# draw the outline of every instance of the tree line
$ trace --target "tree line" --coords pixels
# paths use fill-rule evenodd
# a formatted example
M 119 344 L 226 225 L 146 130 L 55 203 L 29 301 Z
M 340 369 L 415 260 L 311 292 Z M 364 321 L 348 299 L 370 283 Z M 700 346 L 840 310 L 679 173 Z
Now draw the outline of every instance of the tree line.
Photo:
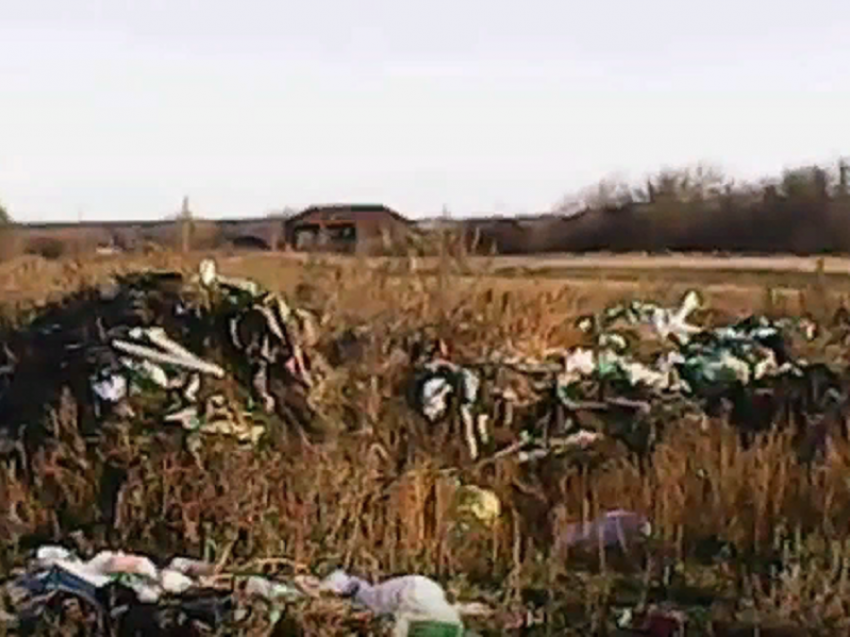
M 807 166 L 784 171 L 778 178 L 761 180 L 757 183 L 735 182 L 717 170 L 701 166 L 677 170 L 664 170 L 637 186 L 615 179 L 608 179 L 564 198 L 556 204 L 552 213 L 525 219 L 489 219 L 467 222 L 468 230 L 475 230 L 478 242 L 483 248 L 501 253 L 568 252 L 610 251 L 615 252 L 725 252 L 809 254 L 850 252 L 850 167 L 841 161 L 836 167 Z

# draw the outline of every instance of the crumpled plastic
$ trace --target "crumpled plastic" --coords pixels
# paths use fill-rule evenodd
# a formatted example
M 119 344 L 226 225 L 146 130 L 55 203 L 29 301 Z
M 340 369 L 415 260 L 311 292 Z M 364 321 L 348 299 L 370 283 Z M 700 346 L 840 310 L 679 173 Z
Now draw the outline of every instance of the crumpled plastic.
M 84 581 L 95 589 L 99 589 L 111 582 L 119 582 L 134 591 L 141 602 L 154 603 L 164 594 L 182 594 L 197 584 L 179 569 L 168 566 L 161 570 L 157 568 L 149 558 L 122 552 L 102 551 L 87 561 L 83 561 L 72 552 L 58 546 L 45 546 L 39 548 L 36 554 L 35 562 L 39 569 L 48 569 L 52 571 L 70 574 Z
M 707 389 L 738 383 L 745 386 L 762 380 L 784 376 L 801 377 L 807 364 L 804 360 L 794 360 L 787 350 L 784 334 L 793 330 L 808 339 L 814 338 L 816 327 L 810 319 L 782 319 L 774 322 L 764 317 L 752 316 L 732 324 L 711 329 L 705 329 L 683 324 L 679 319 L 696 306 L 695 293 L 688 293 L 679 311 L 675 312 L 655 309 L 648 313 L 654 317 L 667 316 L 671 318 L 660 321 L 659 334 L 676 334 L 678 347 L 661 357 L 651 366 L 636 363 L 627 356 L 614 354 L 608 349 L 597 354 L 595 374 L 602 377 L 608 369 L 610 374 L 618 373 L 634 386 L 641 385 L 657 391 L 674 391 L 698 397 Z
M 374 585 L 337 569 L 321 582 L 320 590 L 349 598 L 354 602 L 367 608 L 378 616 L 391 616 L 394 620 L 394 635 L 401 637 L 413 634 L 426 635 L 451 633 L 431 631 L 444 631 L 454 627 L 455 634 L 462 634 L 463 622 L 457 606 L 449 602 L 443 589 L 437 582 L 420 575 L 407 575 L 394 577 Z M 414 632 L 410 632 L 414 624 L 417 624 Z
M 193 405 L 167 415 L 164 421 L 177 423 L 181 425 L 183 429 L 191 433 L 232 436 L 242 443 L 256 444 L 265 432 L 265 426 L 253 424 L 251 413 L 245 409 L 238 413 L 230 407 L 225 396 L 221 394 L 214 394 L 207 398 L 203 412 L 199 411 L 198 406 Z
M 490 437 L 487 425 L 488 415 L 478 412 L 481 380 L 473 370 L 458 365 L 440 356 L 436 356 L 419 366 L 415 382 L 418 406 L 421 414 L 432 424 L 447 418 L 450 412 L 450 404 L 454 404 L 463 424 L 465 440 L 471 457 L 474 461 L 479 455 L 479 439 L 481 444 L 488 444 Z
M 649 537 L 653 529 L 648 519 L 643 515 L 630 511 L 620 509 L 606 512 L 595 519 L 588 522 L 569 523 L 562 531 L 561 536 L 565 544 L 570 547 L 590 546 L 592 548 L 600 544 L 607 549 L 616 546 L 626 548 L 636 540 Z
M 649 302 L 636 301 L 607 308 L 598 319 L 594 317 L 582 317 L 576 322 L 579 328 L 588 333 L 593 331 L 606 332 L 612 331 L 621 322 L 631 326 L 642 325 L 651 326 L 662 340 L 672 339 L 679 344 L 687 343 L 690 337 L 702 329 L 687 322 L 688 317 L 703 304 L 699 294 L 692 290 L 687 293 L 678 308 L 665 308 Z
M 455 510 L 461 519 L 468 518 L 487 525 L 493 524 L 501 515 L 501 502 L 498 497 L 493 491 L 473 485 L 463 485 L 456 489 L 454 496 Z
M 526 431 L 521 432 L 520 439 L 523 446 L 517 453 L 517 461 L 522 464 L 549 457 L 563 456 L 570 453 L 586 451 L 605 439 L 605 435 L 599 432 L 584 430 L 580 430 L 563 437 L 555 437 L 542 441 L 534 438 Z
M 164 568 L 158 568 L 148 557 L 117 551 L 102 551 L 88 560 L 81 559 L 74 552 L 59 546 L 48 545 L 38 548 L 26 572 L 4 583 L 5 595 L 14 601 L 14 607 L 5 619 L 11 626 L 32 626 L 36 624 L 55 595 L 81 600 L 99 615 L 99 634 L 110 634 L 109 627 L 116 619 L 137 625 L 137 630 L 157 631 L 163 623 L 174 622 L 175 615 L 199 621 L 213 631 L 225 625 L 232 624 L 251 612 L 249 608 L 239 608 L 230 590 L 221 590 L 212 585 L 216 571 L 214 565 L 190 558 L 174 557 Z M 283 614 L 286 603 L 306 599 L 307 595 L 298 585 L 274 581 L 258 576 L 246 576 L 243 587 L 246 602 L 256 598 L 267 603 L 269 619 L 273 625 Z M 116 596 L 115 591 L 128 591 L 133 598 Z
M 246 594 L 264 600 L 269 607 L 269 622 L 273 625 L 279 621 L 283 614 L 285 603 L 304 598 L 305 594 L 302 590 L 292 585 L 281 582 L 275 582 L 262 577 L 253 576 L 248 579 L 245 589 Z
M 636 301 L 607 309 L 599 322 L 588 316 L 578 320 L 579 329 L 595 336 L 599 347 L 597 352 L 579 347 L 569 353 L 561 381 L 561 385 L 568 386 L 580 377 L 595 376 L 601 379 L 618 378 L 633 386 L 644 386 L 656 391 L 681 391 L 687 394 L 699 393 L 699 388 L 707 384 L 741 383 L 746 386 L 753 381 L 785 374 L 799 374 L 802 363 L 788 359 L 782 334 L 784 330 L 795 329 L 811 339 L 815 331 L 810 320 L 786 320 L 773 322 L 764 317 L 749 317 L 733 324 L 712 329 L 704 329 L 686 322 L 687 317 L 702 305 L 698 293 L 690 291 L 685 296 L 679 308 L 662 308 L 653 304 Z M 614 330 L 621 320 L 629 325 L 650 324 L 662 339 L 671 338 L 677 347 L 649 365 L 636 361 L 625 352 L 628 347 L 627 339 Z

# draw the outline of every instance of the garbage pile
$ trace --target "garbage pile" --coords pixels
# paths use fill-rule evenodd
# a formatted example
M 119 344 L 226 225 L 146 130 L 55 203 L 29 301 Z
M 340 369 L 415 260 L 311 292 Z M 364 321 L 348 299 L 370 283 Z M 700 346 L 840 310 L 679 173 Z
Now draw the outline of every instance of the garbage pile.
M 322 391 L 331 370 L 319 348 L 318 317 L 249 281 L 221 275 L 212 260 L 203 261 L 195 278 L 171 272 L 147 272 L 117 277 L 113 284 L 81 291 L 0 342 L 0 456 L 25 456 L 24 447 L 46 437 L 45 416 L 67 388 L 78 406 L 82 434 L 96 433 L 104 423 L 115 420 L 158 430 L 169 425 L 182 432 L 188 450 L 201 462 L 199 450 L 211 436 L 225 436 L 250 447 L 260 443 L 274 424 L 283 423 L 303 435 L 320 441 L 326 428 Z M 572 348 L 552 350 L 535 359 L 503 348 L 478 359 L 458 360 L 439 337 L 408 351 L 410 405 L 429 427 L 454 421 L 473 462 L 492 462 L 509 457 L 526 464 L 557 457 L 589 457 L 608 439 L 618 440 L 634 451 L 648 451 L 661 437 L 664 424 L 692 414 L 701 422 L 725 412 L 743 431 L 761 431 L 783 415 L 804 426 L 808 418 L 839 412 L 847 403 L 839 372 L 795 356 L 795 340 L 811 343 L 820 332 L 809 318 L 773 320 L 755 315 L 728 325 L 699 326 L 691 318 L 703 306 L 698 292 L 692 291 L 674 308 L 636 301 L 578 318 L 575 325 L 584 342 Z M 214 631 L 240 623 L 252 609 L 246 598 L 264 599 L 273 622 L 281 617 L 282 604 L 330 592 L 395 618 L 397 635 L 463 635 L 462 609 L 449 603 L 438 584 L 420 576 L 406 576 L 375 585 L 338 570 L 320 585 L 306 581 L 274 581 L 254 576 L 223 576 L 212 565 L 177 557 L 161 568 L 145 557 L 104 551 L 85 561 L 63 547 L 41 547 L 29 568 L 5 584 L 3 624 L 29 632 L 45 613 L 64 608 L 70 598 L 85 606 L 102 635 L 116 622 L 137 622 L 145 634 L 188 621 Z M 615 510 L 592 522 L 563 528 L 560 541 L 568 546 L 624 544 L 624 537 L 648 535 L 649 521 L 634 512 Z M 458 485 L 456 513 L 468 523 L 491 525 L 501 516 L 502 505 L 495 493 L 474 485 Z M 495 434 L 497 429 L 511 434 L 507 444 Z
M 212 261 L 206 260 L 192 278 L 173 272 L 149 272 L 118 276 L 112 284 L 81 291 L 41 314 L 23 328 L 6 334 L 0 371 L 0 422 L 4 435 L 0 452 L 27 455 L 23 447 L 49 439 L 54 432 L 45 429 L 46 413 L 59 404 L 62 392 L 69 389 L 79 409 L 79 425 L 83 434 L 95 434 L 107 422 L 131 423 L 157 431 L 169 425 L 181 430 L 188 450 L 200 461 L 199 450 L 209 436 L 226 436 L 246 445 L 257 445 L 267 433 L 271 417 L 313 434 L 323 406 L 317 397 L 329 368 L 318 349 L 317 318 L 308 311 L 291 307 L 284 297 L 262 289 L 253 281 L 222 276 Z M 190 625 L 205 632 L 237 629 L 256 609 L 256 600 L 263 600 L 270 625 L 279 622 L 286 604 L 327 592 L 348 596 L 346 590 L 339 590 L 340 572 L 323 587 L 311 586 L 309 578 L 280 581 L 217 572 L 215 566 L 181 556 L 160 567 L 147 557 L 105 550 L 86 560 L 61 546 L 42 546 L 26 569 L 2 585 L 2 628 L 21 634 L 31 634 L 53 618 L 62 623 L 73 606 L 73 621 L 89 625 L 94 634 L 161 634 Z M 393 616 L 400 634 L 444 634 L 447 629 L 462 634 L 461 611 L 455 608 L 447 615 L 415 597 L 424 590 L 431 596 L 442 589 L 434 582 L 418 576 L 403 580 L 409 604 L 395 609 L 393 599 L 383 599 L 380 592 L 399 584 L 393 581 L 372 587 L 356 578 L 355 603 L 374 598 L 383 600 L 377 607 L 365 605 L 372 614 Z M 488 516 L 498 515 L 499 503 L 490 492 L 481 491 L 488 500 Z
M 117 277 L 112 284 L 82 292 L 38 317 L 27 328 L 10 333 L 0 350 L 0 422 L 7 439 L 39 437 L 46 410 L 57 405 L 60 389 L 69 388 L 79 406 L 82 433 L 92 434 L 108 419 L 183 428 L 187 446 L 195 455 L 207 436 L 228 436 L 252 446 L 266 435 L 272 416 L 317 441 L 331 424 L 323 416 L 322 388 L 331 368 L 319 351 L 318 318 L 250 280 L 226 277 L 210 259 L 203 261 L 196 276 L 189 278 L 175 272 L 146 272 Z M 538 359 L 496 349 L 483 360 L 453 360 L 446 342 L 438 338 L 406 353 L 411 370 L 411 405 L 431 427 L 445 421 L 457 421 L 471 461 L 511 455 L 523 462 L 588 450 L 607 437 L 619 438 L 632 449 L 646 451 L 656 442 L 665 422 L 686 414 L 715 416 L 728 408 L 732 421 L 751 432 L 767 428 L 783 410 L 802 422 L 810 415 L 837 409 L 846 402 L 837 372 L 793 356 L 793 339 L 813 340 L 819 331 L 810 318 L 775 320 L 755 315 L 729 325 L 702 327 L 689 321 L 703 303 L 693 290 L 673 309 L 642 301 L 617 305 L 575 321 L 584 343 L 571 349 L 553 349 Z M 499 447 L 491 432 L 496 427 L 513 431 L 513 443 Z
M 523 462 L 590 448 L 607 437 L 616 437 L 635 451 L 648 451 L 657 440 L 664 424 L 688 414 L 700 421 L 726 413 L 744 434 L 768 429 L 781 416 L 791 416 L 804 427 L 808 419 L 840 410 L 847 402 L 838 373 L 823 364 L 813 364 L 792 354 L 794 342 L 812 343 L 820 331 L 811 318 L 771 320 L 763 316 L 751 316 L 728 325 L 701 327 L 688 321 L 703 304 L 697 291 L 689 291 L 678 307 L 668 308 L 640 301 L 610 307 L 597 315 L 582 316 L 574 324 L 586 342 L 573 348 L 551 350 L 540 360 L 498 350 L 485 359 L 459 364 L 444 359 L 444 347 L 436 346 L 430 359 L 419 367 L 417 391 L 419 412 L 431 423 L 450 417 L 453 408 L 464 424 L 465 438 L 473 461 L 478 457 L 478 440 L 489 441 L 488 422 L 498 426 L 520 425 L 517 442 L 509 448 Z M 507 371 L 525 377 L 526 396 L 522 402 L 510 386 L 497 386 Z M 497 379 L 491 387 L 483 380 L 487 376 Z M 489 395 L 489 405 L 481 396 Z
M 136 630 L 165 629 L 170 625 L 196 622 L 213 629 L 233 620 L 234 603 L 229 592 L 202 583 L 203 579 L 212 575 L 214 567 L 191 559 L 176 558 L 161 570 L 147 557 L 118 552 L 104 551 L 85 561 L 61 546 L 44 546 L 39 548 L 28 569 L 5 584 L 4 592 L 13 613 L 7 611 L 6 628 L 22 634 L 30 634 L 49 616 L 77 605 L 76 614 L 101 635 L 132 622 Z M 136 612 L 140 607 L 148 612 L 143 615 Z
M 324 596 L 334 596 L 351 602 L 351 607 L 335 606 L 325 610 L 337 614 L 365 610 L 374 622 L 391 621 L 395 636 L 465 635 L 463 616 L 491 614 L 492 610 L 479 603 L 450 603 L 443 588 L 435 581 L 419 575 L 395 577 L 374 585 L 337 568 L 322 580 L 310 575 L 297 575 L 285 580 L 274 580 L 255 575 L 217 572 L 215 565 L 189 558 L 177 557 L 160 569 L 148 557 L 120 552 L 102 551 L 86 561 L 61 546 L 46 545 L 38 548 L 28 568 L 0 586 L 5 610 L 0 615 L 0 626 L 14 634 L 34 634 L 45 621 L 74 619 L 93 634 L 157 635 L 192 630 L 197 634 L 229 632 L 256 625 L 256 619 L 275 627 L 293 606 L 320 605 Z
M 113 284 L 86 290 L 44 313 L 24 329 L 11 333 L 3 348 L 6 359 L 0 369 L 0 421 L 8 436 L 26 429 L 29 436 L 37 438 L 46 410 L 57 405 L 60 391 L 68 387 L 80 409 L 80 427 L 89 435 L 108 419 L 178 425 L 186 431 L 189 448 L 197 450 L 205 435 L 225 435 L 253 445 L 264 435 L 269 417 L 275 415 L 289 423 L 313 428 L 320 410 L 311 395 L 321 385 L 326 365 L 314 348 L 317 336 L 314 317 L 307 311 L 291 307 L 282 296 L 265 291 L 252 281 L 220 276 L 212 260 L 202 262 L 198 276 L 186 281 L 180 273 L 150 272 L 117 277 Z

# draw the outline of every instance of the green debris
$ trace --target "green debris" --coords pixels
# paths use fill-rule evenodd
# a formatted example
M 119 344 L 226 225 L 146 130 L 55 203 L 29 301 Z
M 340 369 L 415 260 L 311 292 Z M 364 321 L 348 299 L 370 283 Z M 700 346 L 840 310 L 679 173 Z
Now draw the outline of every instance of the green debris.
M 407 637 L 462 637 L 465 633 L 464 628 L 455 624 L 431 621 L 420 621 L 418 622 L 411 622 L 408 628 Z

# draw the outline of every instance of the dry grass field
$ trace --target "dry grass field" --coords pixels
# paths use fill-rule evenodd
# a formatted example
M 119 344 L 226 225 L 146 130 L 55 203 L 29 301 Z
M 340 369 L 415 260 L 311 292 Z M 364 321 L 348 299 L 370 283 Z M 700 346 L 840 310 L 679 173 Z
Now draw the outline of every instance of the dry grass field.
M 8 572 L 37 542 L 73 537 L 90 546 L 113 545 L 158 556 L 205 555 L 235 568 L 262 561 L 317 572 L 332 562 L 372 578 L 405 572 L 425 573 L 443 581 L 455 596 L 489 602 L 499 612 L 474 626 L 481 634 L 568 635 L 613 634 L 619 611 L 642 604 L 667 602 L 689 613 L 687 635 L 763 635 L 850 634 L 850 445 L 835 439 L 821 463 L 803 464 L 797 459 L 790 436 L 779 431 L 762 435 L 753 446 L 744 449 L 731 426 L 719 420 L 697 428 L 691 422 L 672 423 L 651 457 L 641 460 L 619 450 L 595 466 L 549 465 L 535 472 L 508 460 L 476 466 L 465 459 L 462 439 L 429 434 L 401 398 L 403 371 L 374 350 L 342 366 L 326 399 L 331 413 L 357 413 L 356 426 L 341 427 L 326 443 L 309 445 L 287 436 L 256 449 L 237 450 L 225 441 L 205 446 L 202 467 L 166 440 L 105 430 L 97 440 L 84 439 L 76 428 L 76 406 L 67 400 L 52 416 L 60 444 L 31 459 L 30 475 L 0 474 L 0 568 Z M 674 304 L 692 286 L 702 290 L 714 321 L 759 312 L 797 314 L 806 311 L 823 321 L 850 297 L 850 264 L 845 260 L 762 259 L 602 258 L 445 259 L 427 262 L 290 257 L 244 253 L 217 256 L 221 272 L 251 278 L 321 312 L 323 338 L 354 325 L 367 325 L 378 342 L 401 330 L 431 325 L 462 358 L 505 344 L 530 355 L 577 342 L 572 319 L 614 301 L 641 297 Z M 205 255 L 161 253 L 142 257 L 122 256 L 48 260 L 31 256 L 0 264 L 0 312 L 7 326 L 21 326 L 45 303 L 119 272 L 151 267 L 193 270 Z M 604 554 L 580 560 L 551 540 L 559 524 L 619 508 L 643 512 L 653 521 L 654 536 L 646 554 L 618 559 Z M 503 503 L 503 515 L 492 528 L 458 531 L 451 523 L 445 469 L 455 467 L 460 480 L 494 490 Z M 126 474 L 114 527 L 107 533 L 97 520 L 107 474 L 116 467 Z M 302 608 L 300 619 L 308 635 L 344 635 L 338 621 Z M 542 619 L 537 627 L 512 630 L 508 621 L 526 612 Z M 704 558 L 711 544 L 726 543 L 729 553 Z

